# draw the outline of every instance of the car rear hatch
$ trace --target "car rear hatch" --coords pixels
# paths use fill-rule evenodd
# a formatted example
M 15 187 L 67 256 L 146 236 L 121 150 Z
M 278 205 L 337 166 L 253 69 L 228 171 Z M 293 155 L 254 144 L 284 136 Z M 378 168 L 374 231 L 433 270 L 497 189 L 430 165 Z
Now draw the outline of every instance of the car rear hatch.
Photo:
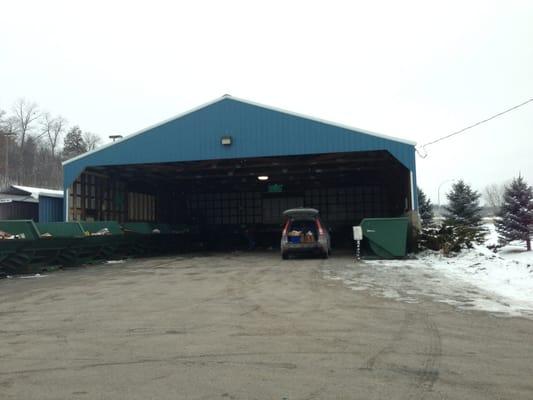
M 290 209 L 283 212 L 283 218 L 289 218 L 295 220 L 314 220 L 319 216 L 319 211 L 315 209 L 311 208 L 296 208 L 294 209 Z
M 310 249 L 318 246 L 319 226 L 317 219 L 318 211 L 314 209 L 293 209 L 285 211 L 283 214 L 287 221 L 285 225 L 283 236 L 287 244 L 288 248 Z

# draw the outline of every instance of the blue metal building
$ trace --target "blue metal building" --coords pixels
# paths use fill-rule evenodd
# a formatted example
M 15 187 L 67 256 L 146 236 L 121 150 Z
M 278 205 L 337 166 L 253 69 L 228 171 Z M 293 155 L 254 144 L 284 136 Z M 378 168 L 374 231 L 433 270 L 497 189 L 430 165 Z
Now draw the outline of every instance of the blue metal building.
M 64 166 L 65 211 L 67 220 L 114 219 L 121 221 L 198 222 L 215 226 L 238 224 L 272 224 L 278 219 L 282 208 L 301 205 L 319 207 L 325 219 L 334 224 L 354 225 L 361 217 L 382 216 L 396 216 L 417 210 L 415 143 L 325 121 L 258 104 L 226 95 L 212 102 L 126 137 L 121 140 L 67 161 Z
M 64 206 L 63 199 L 63 192 L 58 190 L 40 188 L 15 185 L 11 185 L 3 190 L 0 194 L 0 219 L 30 219 L 36 222 L 58 222 L 63 221 Z
M 48 195 L 40 195 L 39 197 L 38 218 L 38 222 L 58 222 L 63 221 L 63 213 L 64 209 L 63 198 L 58 196 L 56 197 Z

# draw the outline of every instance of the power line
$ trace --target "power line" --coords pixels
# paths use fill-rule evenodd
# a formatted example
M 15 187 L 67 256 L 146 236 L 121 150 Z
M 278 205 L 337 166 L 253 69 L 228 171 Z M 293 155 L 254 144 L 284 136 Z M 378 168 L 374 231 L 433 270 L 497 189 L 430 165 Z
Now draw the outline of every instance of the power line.
M 439 138 L 425 144 L 420 149 L 426 154 L 423 154 L 417 150 L 418 154 L 423 158 L 427 158 L 427 153 L 425 153 L 425 148 L 428 146 L 444 140 L 451 137 L 462 133 L 470 129 L 487 122 L 519 108 L 531 102 L 533 102 L 533 98 L 531 98 L 521 103 L 503 111 L 493 115 L 490 117 L 471 125 L 464 128 L 460 130 Z

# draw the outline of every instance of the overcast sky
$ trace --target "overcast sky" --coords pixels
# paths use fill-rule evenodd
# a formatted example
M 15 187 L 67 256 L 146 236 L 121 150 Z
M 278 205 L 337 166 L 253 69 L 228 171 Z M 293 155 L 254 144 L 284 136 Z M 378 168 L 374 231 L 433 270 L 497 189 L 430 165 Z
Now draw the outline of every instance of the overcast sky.
M 476 122 L 533 97 L 533 1 L 345 1 L 167 1 L 18 1 L 2 2 L 0 32 L 0 108 L 7 109 L 20 96 L 38 103 L 41 107 L 105 138 L 111 134 L 129 134 L 227 93 L 258 102 L 381 133 L 417 141 L 420 145 Z M 506 181 L 521 172 L 533 185 L 533 102 L 522 108 L 454 138 L 427 148 L 428 158 L 417 160 L 419 185 L 437 202 L 438 185 L 449 179 L 463 178 L 480 191 L 488 184 Z M 442 184 L 441 194 L 450 188 L 449 182 Z

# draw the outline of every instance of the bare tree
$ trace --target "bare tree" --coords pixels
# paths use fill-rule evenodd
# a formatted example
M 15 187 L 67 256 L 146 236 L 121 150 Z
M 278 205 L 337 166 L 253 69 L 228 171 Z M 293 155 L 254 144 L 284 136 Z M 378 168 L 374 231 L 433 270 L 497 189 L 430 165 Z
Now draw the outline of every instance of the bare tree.
M 0 152 L 0 158 L 1 162 L 0 167 L 2 170 L 2 176 L 3 178 L 1 184 L 7 186 L 9 179 L 7 166 L 8 164 L 8 149 L 9 147 L 8 142 L 9 138 L 7 135 L 8 132 L 5 123 L 5 117 L 6 113 L 5 110 L 0 109 L 0 141 L 3 151 Z
M 485 187 L 483 194 L 484 199 L 488 206 L 495 210 L 495 211 L 500 209 L 503 203 L 504 199 L 505 185 L 503 184 L 492 184 Z
M 6 112 L 7 111 L 0 109 L 0 133 L 4 133 L 4 132 L 5 126 L 4 128 Z
M 52 157 L 55 157 L 56 149 L 62 135 L 66 127 L 67 120 L 61 116 L 53 117 L 48 113 L 44 113 L 42 117 L 41 123 L 42 129 L 42 133 L 46 138 L 48 142 Z
M 20 138 L 20 148 L 21 154 L 24 150 L 24 146 L 26 142 L 28 136 L 32 130 L 34 122 L 38 119 L 40 115 L 38 107 L 36 103 L 28 101 L 22 98 L 17 101 L 13 107 L 14 117 L 13 115 L 14 124 L 14 128 L 16 132 Z
M 88 152 L 89 151 L 96 149 L 100 144 L 102 140 L 101 137 L 93 133 L 89 132 L 84 132 L 83 135 L 83 140 L 85 143 Z
M 11 135 L 15 135 L 15 118 L 7 114 L 5 110 L 0 110 L 0 147 L 2 150 L 0 156 L 1 161 L 2 159 L 2 173 L 4 184 L 7 185 L 13 178 L 16 174 L 13 172 L 18 170 L 18 160 L 20 157 L 16 142 L 13 140 Z
M 10 134 L 15 132 L 15 118 L 12 116 L 7 115 L 6 111 L 4 110 L 0 110 L 0 133 L 5 134 Z

